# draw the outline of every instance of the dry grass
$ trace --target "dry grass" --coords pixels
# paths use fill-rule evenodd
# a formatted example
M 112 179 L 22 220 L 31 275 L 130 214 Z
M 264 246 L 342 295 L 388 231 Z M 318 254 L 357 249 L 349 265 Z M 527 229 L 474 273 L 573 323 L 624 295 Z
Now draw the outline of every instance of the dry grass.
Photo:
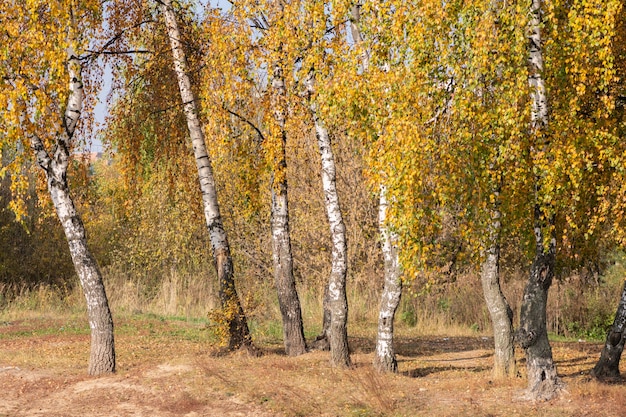
M 194 273 L 181 273 L 175 270 L 170 270 L 154 284 L 146 279 L 139 278 L 135 275 L 109 269 L 105 274 L 105 283 L 112 310 L 122 314 L 145 313 L 192 318 L 193 317 L 207 317 L 208 313 L 217 306 L 216 290 L 212 271 L 200 270 Z
M 524 379 L 497 381 L 491 379 L 491 345 L 478 284 L 467 276 L 443 291 L 412 297 L 409 291 L 398 314 L 396 341 L 400 373 L 396 375 L 378 375 L 371 366 L 375 338 L 378 304 L 377 294 L 357 291 L 354 287 L 349 293 L 350 313 L 349 330 L 354 369 L 337 371 L 329 366 L 327 353 L 315 352 L 296 358 L 282 356 L 280 315 L 271 281 L 241 289 L 256 342 L 266 353 L 262 358 L 253 358 L 240 353 L 224 357 L 213 356 L 214 342 L 205 314 L 217 304 L 210 272 L 190 274 L 171 273 L 160 280 L 158 288 L 152 290 L 141 280 L 120 272 L 107 270 L 106 283 L 115 319 L 118 362 L 118 374 L 108 383 L 113 384 L 108 397 L 125 398 L 148 415 L 176 415 L 176 407 L 206 415 L 219 415 L 205 411 L 218 409 L 222 415 L 241 411 L 243 415 L 328 416 L 572 416 L 621 416 L 626 406 L 621 386 L 604 386 L 589 380 L 587 373 L 596 360 L 600 345 L 555 343 L 554 352 L 559 371 L 568 385 L 569 395 L 547 404 L 535 405 L 515 401 L 524 386 Z M 0 367 L 16 367 L 36 372 L 28 376 L 36 386 L 24 386 L 52 401 L 47 395 L 59 395 L 54 387 L 67 378 L 83 381 L 87 362 L 89 337 L 83 297 L 79 287 L 69 292 L 39 285 L 35 290 L 24 290 L 0 314 Z M 308 338 L 315 336 L 321 326 L 322 298 L 319 290 L 300 285 L 300 294 Z M 523 286 L 511 280 L 505 289 L 510 294 L 521 290 Z M 10 395 L 13 382 L 0 371 L 0 386 L 4 380 Z M 169 366 L 188 370 L 179 374 L 163 374 Z M 154 401 L 132 393 L 139 389 L 156 397 Z M 85 398 L 86 410 L 94 409 L 93 398 Z M 125 387 L 130 379 L 137 385 L 131 393 Z M 157 379 L 145 377 L 150 375 L 160 375 Z M 561 296 L 558 289 L 551 297 Z
M 206 320 L 209 312 L 219 306 L 214 273 L 209 267 L 190 272 L 168 271 L 160 278 L 140 276 L 109 267 L 104 274 L 107 292 L 114 315 L 121 317 L 137 314 L 151 314 L 160 316 L 184 318 L 191 321 Z M 419 286 L 406 286 L 397 316 L 396 327 L 397 335 L 488 336 L 491 331 L 490 319 L 482 297 L 482 290 L 477 276 L 466 274 L 425 294 L 419 292 Z M 557 282 L 551 290 L 548 307 L 548 327 L 550 332 L 577 339 L 602 340 L 620 291 L 621 279 L 610 281 L 595 289 L 581 292 L 582 283 L 563 285 Z M 74 282 L 71 290 L 61 289 L 47 285 L 39 285 L 32 289 L 0 288 L 0 291 L 13 293 L 13 299 L 0 310 L 0 315 L 7 318 L 62 314 L 69 311 L 79 315 L 85 311 L 84 299 L 79 284 Z M 275 289 L 271 280 L 253 283 L 243 277 L 239 290 L 253 332 L 258 339 L 274 343 L 282 338 L 282 327 Z M 351 277 L 348 286 L 349 318 L 349 332 L 356 337 L 366 337 L 374 333 L 378 317 L 379 293 L 367 290 L 362 284 L 363 277 Z M 320 333 L 322 317 L 322 291 L 320 287 L 300 283 L 298 288 L 301 302 L 306 335 L 310 338 Z M 503 289 L 517 317 L 524 286 L 524 276 L 520 274 L 509 278 Z
M 589 379 L 588 372 L 597 356 L 599 344 L 554 343 L 554 354 L 560 374 L 567 385 L 568 393 L 548 403 L 530 403 L 517 400 L 524 385 L 523 378 L 496 381 L 491 378 L 491 340 L 478 337 L 407 336 L 399 338 L 399 375 L 383 375 L 376 373 L 371 365 L 374 336 L 351 338 L 354 369 L 341 370 L 330 368 L 328 352 L 314 352 L 295 358 L 283 356 L 280 345 L 262 343 L 263 357 L 251 357 L 242 351 L 225 356 L 213 356 L 212 341 L 205 327 L 198 323 L 143 315 L 116 318 L 118 363 L 118 373 L 111 377 L 88 379 L 85 375 L 89 339 L 86 326 L 81 317 L 60 315 L 55 318 L 19 320 L 0 327 L 0 388 L 4 393 L 0 403 L 0 414 L 33 415 L 43 409 L 54 415 L 104 415 L 98 405 L 107 400 L 108 412 L 142 415 L 174 416 L 194 412 L 198 415 L 289 416 L 615 416 L 621 416 L 626 408 L 622 385 L 601 385 Z M 70 407 L 78 401 L 82 405 L 80 410 Z M 66 401 L 70 391 L 74 399 L 71 404 Z

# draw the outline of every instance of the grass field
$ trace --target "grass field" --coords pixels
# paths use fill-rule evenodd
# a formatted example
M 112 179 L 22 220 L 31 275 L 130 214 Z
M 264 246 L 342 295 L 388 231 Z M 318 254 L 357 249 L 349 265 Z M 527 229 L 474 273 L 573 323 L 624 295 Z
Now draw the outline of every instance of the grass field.
M 530 403 L 519 399 L 525 385 L 523 357 L 518 353 L 521 377 L 510 380 L 491 379 L 492 339 L 483 335 L 423 334 L 411 328 L 400 328 L 397 346 L 400 372 L 396 375 L 379 375 L 371 367 L 375 339 L 372 327 L 360 327 L 350 334 L 354 369 L 339 370 L 329 367 L 327 352 L 313 352 L 294 358 L 283 356 L 281 343 L 272 332 L 256 332 L 256 341 L 264 355 L 254 358 L 243 352 L 220 354 L 206 321 L 140 314 L 116 318 L 117 374 L 93 379 L 86 375 L 90 333 L 83 314 L 27 314 L 0 318 L 0 416 L 464 416 L 626 416 L 626 398 L 623 384 L 601 385 L 588 375 L 600 352 L 601 344 L 581 342 L 553 342 L 554 358 L 567 390 L 560 398 L 546 403 Z

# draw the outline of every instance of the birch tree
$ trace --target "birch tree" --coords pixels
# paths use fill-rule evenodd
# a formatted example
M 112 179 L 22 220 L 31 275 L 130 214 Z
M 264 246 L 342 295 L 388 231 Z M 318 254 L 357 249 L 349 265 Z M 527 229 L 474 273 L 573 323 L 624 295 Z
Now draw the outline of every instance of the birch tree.
M 397 364 L 393 342 L 394 317 L 400 301 L 402 290 L 401 270 L 398 253 L 398 238 L 394 231 L 389 228 L 387 187 L 383 180 L 379 186 L 378 221 L 384 264 L 383 290 L 381 296 L 381 302 L 379 312 L 374 367 L 380 371 L 397 372 Z M 370 70 L 370 52 L 364 44 L 364 40 L 359 26 L 362 4 L 356 3 L 350 9 L 351 18 L 350 27 L 352 38 L 359 51 L 360 63 L 364 72 Z M 389 64 L 384 61 L 383 72 L 387 69 Z M 379 132 L 379 136 L 384 133 Z
M 283 325 L 283 338 L 286 352 L 290 357 L 306 353 L 301 307 L 294 274 L 294 263 L 291 242 L 286 150 L 292 133 L 289 128 L 290 118 L 293 113 L 293 75 L 299 38 L 288 35 L 297 25 L 299 3 L 253 2 L 244 1 L 234 4 L 232 12 L 241 27 L 239 35 L 241 44 L 247 43 L 246 48 L 249 52 L 246 64 L 253 72 L 258 70 L 264 72 L 267 77 L 266 85 L 257 86 L 257 93 L 261 93 L 263 107 L 255 110 L 262 120 L 255 128 L 262 136 L 261 144 L 267 166 L 271 172 L 270 192 L 271 196 L 270 221 L 274 278 Z
M 376 347 L 374 362 L 374 367 L 380 371 L 397 372 L 397 364 L 393 342 L 395 314 L 399 305 L 402 292 L 401 268 L 398 253 L 398 239 L 394 232 L 389 229 L 388 218 L 388 207 L 386 187 L 382 184 L 379 196 L 379 210 L 378 217 L 384 261 L 384 281 L 378 320 Z
M 113 322 L 100 270 L 88 247 L 84 225 L 72 199 L 67 178 L 67 170 L 75 147 L 79 124 L 86 98 L 83 74 L 84 53 L 88 49 L 89 37 L 100 23 L 100 2 L 30 2 L 16 1 L 3 4 L 0 10 L 0 20 L 4 28 L 0 37 L 3 47 L 0 63 L 0 76 L 3 85 L 0 94 L 0 101 L 4 114 L 2 125 L 6 134 L 2 136 L 2 145 L 23 149 L 28 145 L 37 164 L 45 176 L 49 193 L 66 236 L 74 266 L 85 295 L 91 335 L 91 351 L 88 368 L 90 376 L 115 372 L 115 356 Z
M 302 74 L 306 90 L 307 102 L 313 124 L 321 161 L 321 176 L 325 207 L 332 242 L 330 275 L 325 289 L 323 305 L 324 313 L 322 334 L 317 338 L 318 342 L 328 339 L 332 365 L 342 367 L 351 366 L 347 329 L 348 317 L 348 305 L 346 291 L 347 283 L 348 257 L 346 231 L 337 185 L 337 167 L 333 150 L 331 129 L 325 120 L 325 114 L 320 110 L 328 96 L 318 95 L 318 88 L 331 91 L 334 80 L 333 73 L 337 67 L 336 59 L 328 52 L 340 50 L 344 41 L 341 32 L 344 26 L 341 22 L 341 17 L 329 11 L 327 2 L 323 1 L 307 2 L 303 19 L 303 26 L 308 30 L 304 35 L 309 41 L 304 54 Z M 328 33 L 334 34 L 329 38 Z
M 494 345 L 494 375 L 498 377 L 507 376 L 514 376 L 516 372 L 514 352 L 513 312 L 502 292 L 500 281 L 500 255 L 501 247 L 500 243 L 502 228 L 502 214 L 499 207 L 500 190 L 497 186 L 493 191 L 494 200 L 491 207 L 491 216 L 486 235 L 483 257 L 480 274 L 484 297 L 490 314 L 493 327 Z
M 322 120 L 313 97 L 315 93 L 315 71 L 312 70 L 306 81 L 309 98 L 311 113 L 314 124 L 321 160 L 322 185 L 325 198 L 326 211 L 330 229 L 332 242 L 331 261 L 331 272 L 325 296 L 327 299 L 330 316 L 328 334 L 330 344 L 331 364 L 342 367 L 351 365 L 347 333 L 348 309 L 346 293 L 347 258 L 346 230 L 342 214 L 336 183 L 336 166 L 329 132 Z
M 533 0 L 531 4 L 528 32 L 528 51 L 531 116 L 531 156 L 533 160 L 533 173 L 535 177 L 535 201 L 533 213 L 535 244 L 535 256 L 531 266 L 529 279 L 524 292 L 520 316 L 520 327 L 517 331 L 516 339 L 525 351 L 528 383 L 528 396 L 533 399 L 547 400 L 555 396 L 562 387 L 562 383 L 557 374 L 547 333 L 546 318 L 546 309 L 548 292 L 555 274 L 556 241 L 554 212 L 550 201 L 542 198 L 542 182 L 546 176 L 545 171 L 550 162 L 547 133 L 549 118 L 548 98 L 544 78 L 543 40 L 541 31 L 542 13 L 542 0 Z
M 286 353 L 290 356 L 296 356 L 306 352 L 306 344 L 304 334 L 301 309 L 294 276 L 289 220 L 288 197 L 288 184 L 286 174 L 286 150 L 287 142 L 286 119 L 286 90 L 282 59 L 274 64 L 271 85 L 273 90 L 271 103 L 277 130 L 277 149 L 275 153 L 274 169 L 271 187 L 271 227 L 275 282 L 282 316 L 284 341 Z
M 229 332 L 229 349 L 236 349 L 240 347 L 253 348 L 252 342 L 246 318 L 235 287 L 233 264 L 226 232 L 223 226 L 219 207 L 211 162 L 206 147 L 206 143 L 201 123 L 199 119 L 197 104 L 188 74 L 187 64 L 175 11 L 170 0 L 162 0 L 160 4 L 172 51 L 174 69 L 177 76 L 181 98 L 193 147 L 203 201 L 205 217 L 210 236 L 213 255 L 219 282 L 219 296 L 226 319 Z
M 528 148 L 530 173 L 534 191 L 532 212 L 535 254 L 522 305 L 519 330 L 516 337 L 526 352 L 528 376 L 528 398 L 545 399 L 556 396 L 563 386 L 555 370 L 546 330 L 545 304 L 551 281 L 556 275 L 556 257 L 563 264 L 571 260 L 574 265 L 580 265 L 580 259 L 597 253 L 598 246 L 621 234 L 620 216 L 614 209 L 621 211 L 620 186 L 615 186 L 622 170 L 623 141 L 619 139 L 623 112 L 617 109 L 619 91 L 623 89 L 623 79 L 619 75 L 621 42 L 618 27 L 623 18 L 623 5 L 619 2 L 578 1 L 573 3 L 533 1 L 531 5 L 527 26 L 528 46 L 528 85 L 530 93 L 530 123 Z M 613 215 L 617 222 L 612 232 L 606 233 L 607 219 Z
M 480 276 L 486 305 L 489 311 L 493 328 L 494 346 L 494 363 L 493 372 L 496 377 L 512 376 L 516 374 L 514 351 L 513 313 L 502 291 L 500 280 L 500 258 L 503 214 L 501 208 L 501 195 L 505 175 L 510 175 L 502 165 L 501 149 L 506 142 L 505 138 L 498 138 L 494 141 L 486 138 L 492 151 L 487 154 L 493 158 L 487 165 L 487 171 L 489 198 L 486 230 L 480 244 L 481 250 L 481 256 Z M 492 31 L 494 43 L 487 41 L 483 44 L 478 42 L 473 51 L 479 50 L 480 59 L 485 59 L 484 53 L 491 53 L 495 50 L 500 54 L 506 54 L 510 39 L 503 28 L 509 20 L 512 14 L 507 12 L 500 1 L 487 3 L 488 17 L 483 27 L 485 31 Z M 485 73 L 496 74 L 486 82 L 482 94 L 486 94 L 489 98 L 483 104 L 484 111 L 490 111 L 488 102 L 499 100 L 494 96 L 504 93 L 498 86 L 503 84 L 504 62 L 497 62 L 490 65 L 486 59 Z M 499 133 L 484 131 L 484 135 L 496 135 Z M 482 37 L 478 33 L 477 42 Z
M 530 92 L 529 167 L 534 191 L 532 212 L 535 254 L 528 283 L 524 293 L 519 330 L 516 337 L 526 352 L 529 383 L 528 396 L 533 399 L 546 399 L 557 395 L 563 384 L 556 374 L 546 331 L 545 304 L 549 287 L 556 274 L 555 261 L 558 256 L 563 265 L 569 260 L 580 266 L 580 259 L 597 253 L 597 247 L 620 235 L 619 219 L 623 217 L 612 209 L 622 210 L 616 181 L 622 171 L 624 150 L 620 134 L 623 112 L 617 109 L 619 91 L 623 89 L 623 80 L 619 73 L 621 48 L 619 25 L 623 15 L 623 5 L 619 2 L 578 1 L 573 3 L 533 1 L 528 20 L 528 85 Z M 612 233 L 606 233 L 607 219 L 613 215 L 616 222 Z

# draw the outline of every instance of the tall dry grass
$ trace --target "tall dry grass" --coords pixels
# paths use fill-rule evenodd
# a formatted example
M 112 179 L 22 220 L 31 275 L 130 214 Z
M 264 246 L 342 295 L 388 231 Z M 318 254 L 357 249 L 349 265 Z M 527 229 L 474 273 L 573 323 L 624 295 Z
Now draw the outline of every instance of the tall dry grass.
M 173 316 L 191 318 L 207 317 L 208 313 L 217 307 L 218 303 L 215 280 L 212 272 L 205 270 L 199 270 L 185 273 L 170 269 L 158 280 L 148 279 L 113 268 L 108 268 L 104 275 L 106 287 L 112 310 L 119 314 L 129 314 L 148 313 L 166 316 Z
M 107 291 L 114 316 L 119 317 L 140 314 L 175 317 L 190 320 L 208 320 L 209 313 L 219 305 L 214 273 L 209 267 L 190 272 L 169 270 L 156 280 L 144 278 L 113 268 L 106 268 L 104 274 Z M 474 274 L 462 274 L 455 280 L 425 293 L 415 285 L 407 285 L 396 318 L 396 327 L 399 335 L 488 335 L 492 332 L 489 315 L 483 301 L 482 290 L 478 276 Z M 622 285 L 623 267 L 617 262 L 598 283 L 585 289 L 577 276 L 555 282 L 550 292 L 547 311 L 549 332 L 569 338 L 601 340 L 612 320 Z M 33 288 L 11 289 L 15 296 L 4 304 L 0 316 L 4 320 L 40 315 L 85 314 L 85 302 L 78 283 L 64 288 L 43 284 Z M 282 333 L 281 316 L 272 280 L 262 282 L 249 282 L 244 279 L 240 288 L 240 294 L 255 338 L 262 342 L 281 343 Z M 379 290 L 361 291 L 363 277 L 352 277 L 348 284 L 349 320 L 349 334 L 353 336 L 375 338 L 378 317 Z M 312 338 L 321 330 L 323 293 L 318 286 L 299 283 L 299 290 L 307 338 Z M 519 316 L 519 307 L 525 284 L 525 274 L 518 272 L 503 283 L 503 290 L 513 309 L 516 323 Z M 369 276 L 373 287 L 379 287 L 374 281 L 381 282 L 381 277 Z M 0 285 L 0 293 L 8 292 L 8 287 Z

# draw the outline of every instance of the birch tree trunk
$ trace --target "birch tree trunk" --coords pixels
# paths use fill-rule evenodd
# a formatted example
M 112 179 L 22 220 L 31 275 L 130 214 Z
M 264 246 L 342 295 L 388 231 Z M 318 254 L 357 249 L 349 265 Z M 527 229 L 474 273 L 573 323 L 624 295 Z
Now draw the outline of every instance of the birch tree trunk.
M 541 212 L 538 205 L 535 209 L 535 217 L 536 255 L 531 267 L 530 276 L 524 292 L 520 315 L 520 327 L 516 334 L 516 340 L 525 351 L 528 383 L 527 398 L 534 400 L 548 400 L 556 396 L 562 387 L 562 383 L 559 378 L 553 360 L 552 353 L 547 334 L 546 319 L 546 310 L 548 291 L 554 276 L 555 258 L 555 239 L 551 237 L 548 249 L 544 248 L 542 228 L 538 221 L 541 217 Z
M 293 260 L 290 236 L 288 201 L 288 185 L 286 175 L 286 116 L 281 104 L 287 94 L 281 66 L 275 64 L 272 80 L 272 87 L 275 91 L 273 103 L 274 116 L 280 132 L 278 156 L 273 177 L 271 191 L 272 198 L 271 213 L 271 228 L 275 283 L 277 291 L 283 326 L 283 335 L 286 354 L 290 356 L 296 356 L 306 352 L 306 343 L 304 335 L 301 308 L 293 271 Z
M 600 380 L 608 380 L 620 378 L 619 364 L 626 340 L 625 329 L 626 331 L 626 281 L 625 281 L 615 318 L 611 328 L 608 333 L 600 358 L 598 362 L 592 371 L 593 376 Z
M 556 396 L 563 386 L 557 375 L 547 334 L 546 321 L 546 309 L 548 292 L 554 276 L 556 245 L 554 233 L 554 216 L 545 209 L 545 203 L 539 202 L 542 173 L 537 171 L 535 181 L 534 231 L 536 243 L 535 256 L 531 268 L 529 279 L 524 292 L 520 316 L 520 327 L 516 335 L 517 340 L 525 351 L 528 382 L 527 398 L 534 400 L 547 400 Z M 540 151 L 545 152 L 546 143 L 543 137 L 548 123 L 548 105 L 543 72 L 544 66 L 543 62 L 541 32 L 541 0 L 532 0 L 530 13 L 531 17 L 529 25 L 529 83 L 531 95 L 531 133 L 538 144 L 530 151 L 536 155 Z M 544 234 L 544 230 L 549 230 L 550 236 L 547 249 Z
M 325 351 L 330 350 L 330 341 L 329 343 L 330 333 L 331 313 L 329 305 L 329 297 L 328 284 L 324 288 L 323 301 L 322 305 L 323 309 L 323 317 L 322 330 L 316 338 L 312 344 L 312 348 Z
M 233 264 L 226 232 L 223 225 L 220 212 L 211 162 L 206 147 L 206 143 L 202 126 L 199 119 L 196 101 L 188 74 L 186 58 L 181 41 L 181 36 L 175 13 L 170 0 L 162 0 L 160 3 L 170 41 L 174 66 L 178 81 L 182 101 L 195 157 L 203 203 L 205 218 L 210 237 L 214 261 L 219 282 L 219 295 L 222 309 L 226 316 L 229 335 L 228 348 L 232 350 L 242 347 L 253 348 L 252 342 L 246 318 L 241 305 L 235 286 Z
M 488 229 L 487 243 L 481 270 L 481 282 L 486 303 L 492 321 L 494 340 L 494 364 L 493 373 L 495 377 L 515 376 L 516 372 L 514 353 L 513 313 L 501 289 L 499 272 L 500 250 L 501 213 L 497 203 L 499 193 L 496 191 L 496 201 L 491 212 L 491 223 Z
M 494 183 L 491 190 L 494 197 L 490 210 L 490 219 L 482 246 L 484 250 L 481 254 L 482 261 L 481 270 L 481 282 L 486 305 L 490 314 L 492 324 L 494 340 L 494 359 L 493 374 L 495 378 L 512 377 L 517 374 L 514 353 L 513 313 L 501 289 L 500 280 L 500 243 L 502 214 L 500 208 L 500 194 L 502 186 L 502 180 L 496 156 L 489 167 Z M 490 8 L 497 19 L 502 10 L 506 8 L 501 0 L 492 0 Z M 496 24 L 493 31 L 493 38 L 497 39 L 500 26 Z M 500 75 L 502 68 L 496 68 L 496 74 Z M 491 94 L 495 94 L 490 85 L 489 89 Z M 499 81 L 494 81 L 494 85 Z
M 395 372 L 397 371 L 397 365 L 393 343 L 393 325 L 396 311 L 400 301 L 402 289 L 401 280 L 401 273 L 397 243 L 397 237 L 387 229 L 387 212 L 388 204 L 386 187 L 381 183 L 379 199 L 379 227 L 384 263 L 384 282 L 379 314 L 376 351 L 374 365 L 377 370 Z M 351 9 L 352 19 L 350 23 L 351 32 L 354 43 L 358 45 L 363 43 L 363 37 L 359 28 L 361 4 L 357 2 Z M 370 58 L 368 50 L 364 49 L 361 53 L 361 62 L 364 72 L 368 70 L 370 65 Z
M 393 342 L 394 320 L 396 311 L 400 301 L 402 292 L 401 269 L 399 263 L 397 248 L 397 236 L 387 227 L 387 195 L 385 187 L 381 185 L 379 205 L 379 227 L 381 235 L 382 247 L 384 258 L 384 283 L 379 314 L 376 347 L 374 362 L 374 367 L 381 372 L 397 372 L 397 364 Z
M 98 375 L 115 372 L 114 326 L 100 270 L 87 245 L 84 225 L 71 197 L 67 176 L 71 140 L 74 134 L 82 109 L 84 95 L 80 61 L 71 48 L 68 51 L 68 67 L 70 82 L 70 89 L 63 122 L 64 130 L 57 135 L 52 158 L 46 150 L 43 141 L 33 132 L 27 133 L 31 146 L 39 165 L 45 173 L 48 187 L 57 215 L 65 233 L 73 263 L 85 296 L 91 335 L 91 350 L 88 368 L 89 375 Z
M 327 217 L 329 222 L 332 244 L 332 257 L 331 272 L 328 284 L 328 308 L 330 312 L 330 324 L 328 333 L 330 345 L 331 359 L 331 365 L 339 367 L 347 367 L 351 366 L 349 351 L 347 331 L 348 307 L 346 292 L 347 258 L 346 230 L 341 211 L 340 203 L 336 185 L 336 167 L 329 134 L 317 111 L 317 107 L 311 98 L 314 93 L 315 74 L 311 73 L 307 79 L 307 88 L 309 95 L 311 112 L 315 127 L 321 159 L 321 170 L 322 184 L 324 192 Z

